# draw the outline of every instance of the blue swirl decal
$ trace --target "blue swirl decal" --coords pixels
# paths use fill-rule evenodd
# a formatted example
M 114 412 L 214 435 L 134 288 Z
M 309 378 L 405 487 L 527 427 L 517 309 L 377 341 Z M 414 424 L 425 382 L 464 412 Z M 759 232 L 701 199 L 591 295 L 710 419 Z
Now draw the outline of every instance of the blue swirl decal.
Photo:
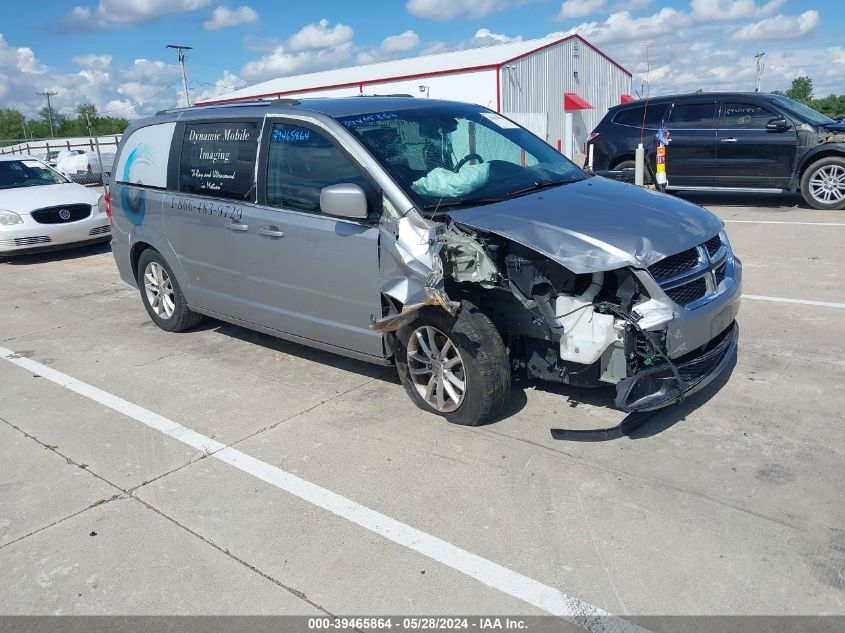
M 143 189 L 129 186 L 123 186 L 120 192 L 120 197 L 123 209 L 128 219 L 137 226 L 142 224 L 145 212 L 145 193 Z M 144 184 L 135 172 L 133 178 L 133 168 L 137 165 L 144 165 L 149 166 L 155 162 L 153 150 L 148 145 L 141 143 L 130 152 L 125 163 L 121 180 L 126 183 L 139 184 Z

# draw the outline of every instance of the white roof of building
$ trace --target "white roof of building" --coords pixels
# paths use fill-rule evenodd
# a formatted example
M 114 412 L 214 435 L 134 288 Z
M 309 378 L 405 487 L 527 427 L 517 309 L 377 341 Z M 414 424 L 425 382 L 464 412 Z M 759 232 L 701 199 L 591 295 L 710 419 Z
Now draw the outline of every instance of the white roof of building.
M 440 74 L 463 69 L 471 69 L 497 66 L 545 47 L 576 37 L 592 47 L 579 35 L 564 37 L 556 37 L 506 43 L 456 51 L 440 53 L 305 74 L 278 78 L 223 95 L 203 103 L 273 96 L 287 93 L 302 92 L 323 88 L 348 86 L 360 83 L 370 83 L 394 79 Z

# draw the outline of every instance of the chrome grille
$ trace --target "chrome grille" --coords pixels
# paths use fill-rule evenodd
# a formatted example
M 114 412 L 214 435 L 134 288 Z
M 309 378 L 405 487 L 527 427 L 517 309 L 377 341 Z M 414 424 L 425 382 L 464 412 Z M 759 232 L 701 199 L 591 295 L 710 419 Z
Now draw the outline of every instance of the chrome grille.
M 681 305 L 686 305 L 704 297 L 707 291 L 706 283 L 704 277 L 700 277 L 691 282 L 665 291 L 672 300 Z
M 665 258 L 650 266 L 648 270 L 669 298 L 679 305 L 692 309 L 707 302 L 718 290 L 719 286 L 729 273 L 729 267 L 731 261 L 728 257 L 729 250 L 726 243 L 722 241 L 721 235 L 717 235 L 696 247 Z
M 93 208 L 90 205 L 80 204 L 74 205 L 67 205 L 43 208 L 30 212 L 32 219 L 39 223 L 46 224 L 56 224 L 77 221 L 89 217 Z
M 708 255 L 712 258 L 718 251 L 722 245 L 721 237 L 717 235 L 704 243 L 703 247 L 704 246 L 707 251 Z
M 700 262 L 699 254 L 697 248 L 693 248 L 668 257 L 652 265 L 648 270 L 658 282 L 662 280 L 667 279 L 691 270 L 697 266 Z

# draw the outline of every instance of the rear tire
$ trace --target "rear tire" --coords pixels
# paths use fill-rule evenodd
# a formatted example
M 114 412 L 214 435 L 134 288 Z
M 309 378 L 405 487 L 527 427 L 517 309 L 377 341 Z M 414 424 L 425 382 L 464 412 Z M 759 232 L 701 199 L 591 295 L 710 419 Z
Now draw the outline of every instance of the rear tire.
M 466 301 L 455 318 L 438 307 L 427 307 L 420 310 L 416 319 L 399 330 L 397 337 L 396 361 L 399 378 L 412 401 L 423 410 L 440 415 L 455 424 L 475 426 L 491 421 L 502 412 L 510 397 L 511 381 L 510 360 L 506 349 L 498 332 L 490 320 Z
M 179 285 L 170 267 L 160 253 L 150 248 L 140 254 L 137 269 L 137 281 L 143 304 L 153 322 L 163 330 L 171 332 L 180 332 L 196 326 L 204 317 L 190 310 Z
M 804 200 L 811 208 L 823 210 L 840 210 L 845 209 L 845 158 L 839 157 L 828 157 L 811 164 L 805 171 L 801 179 L 800 190 Z

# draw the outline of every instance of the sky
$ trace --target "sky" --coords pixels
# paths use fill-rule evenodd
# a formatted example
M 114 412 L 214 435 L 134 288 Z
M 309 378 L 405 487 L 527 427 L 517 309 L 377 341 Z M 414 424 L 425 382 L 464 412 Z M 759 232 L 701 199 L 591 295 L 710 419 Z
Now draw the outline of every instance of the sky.
M 274 0 L 42 0 L 35 5 L 19 0 L 6 0 L 0 22 L 0 108 L 15 108 L 32 118 L 46 103 L 36 92 L 54 91 L 53 108 L 69 115 L 79 103 L 93 102 L 101 112 L 131 119 L 182 104 L 182 91 L 175 51 L 164 48 L 168 44 L 190 45 L 186 65 L 191 97 L 198 101 L 276 77 L 524 39 L 579 33 L 632 72 L 634 93 L 666 94 L 698 90 L 754 90 L 754 53 L 766 52 L 761 87 L 764 91 L 788 88 L 793 78 L 805 74 L 813 79 L 816 97 L 845 93 L 845 2 L 841 0 L 448 0 L 314 0 L 307 2 Z

